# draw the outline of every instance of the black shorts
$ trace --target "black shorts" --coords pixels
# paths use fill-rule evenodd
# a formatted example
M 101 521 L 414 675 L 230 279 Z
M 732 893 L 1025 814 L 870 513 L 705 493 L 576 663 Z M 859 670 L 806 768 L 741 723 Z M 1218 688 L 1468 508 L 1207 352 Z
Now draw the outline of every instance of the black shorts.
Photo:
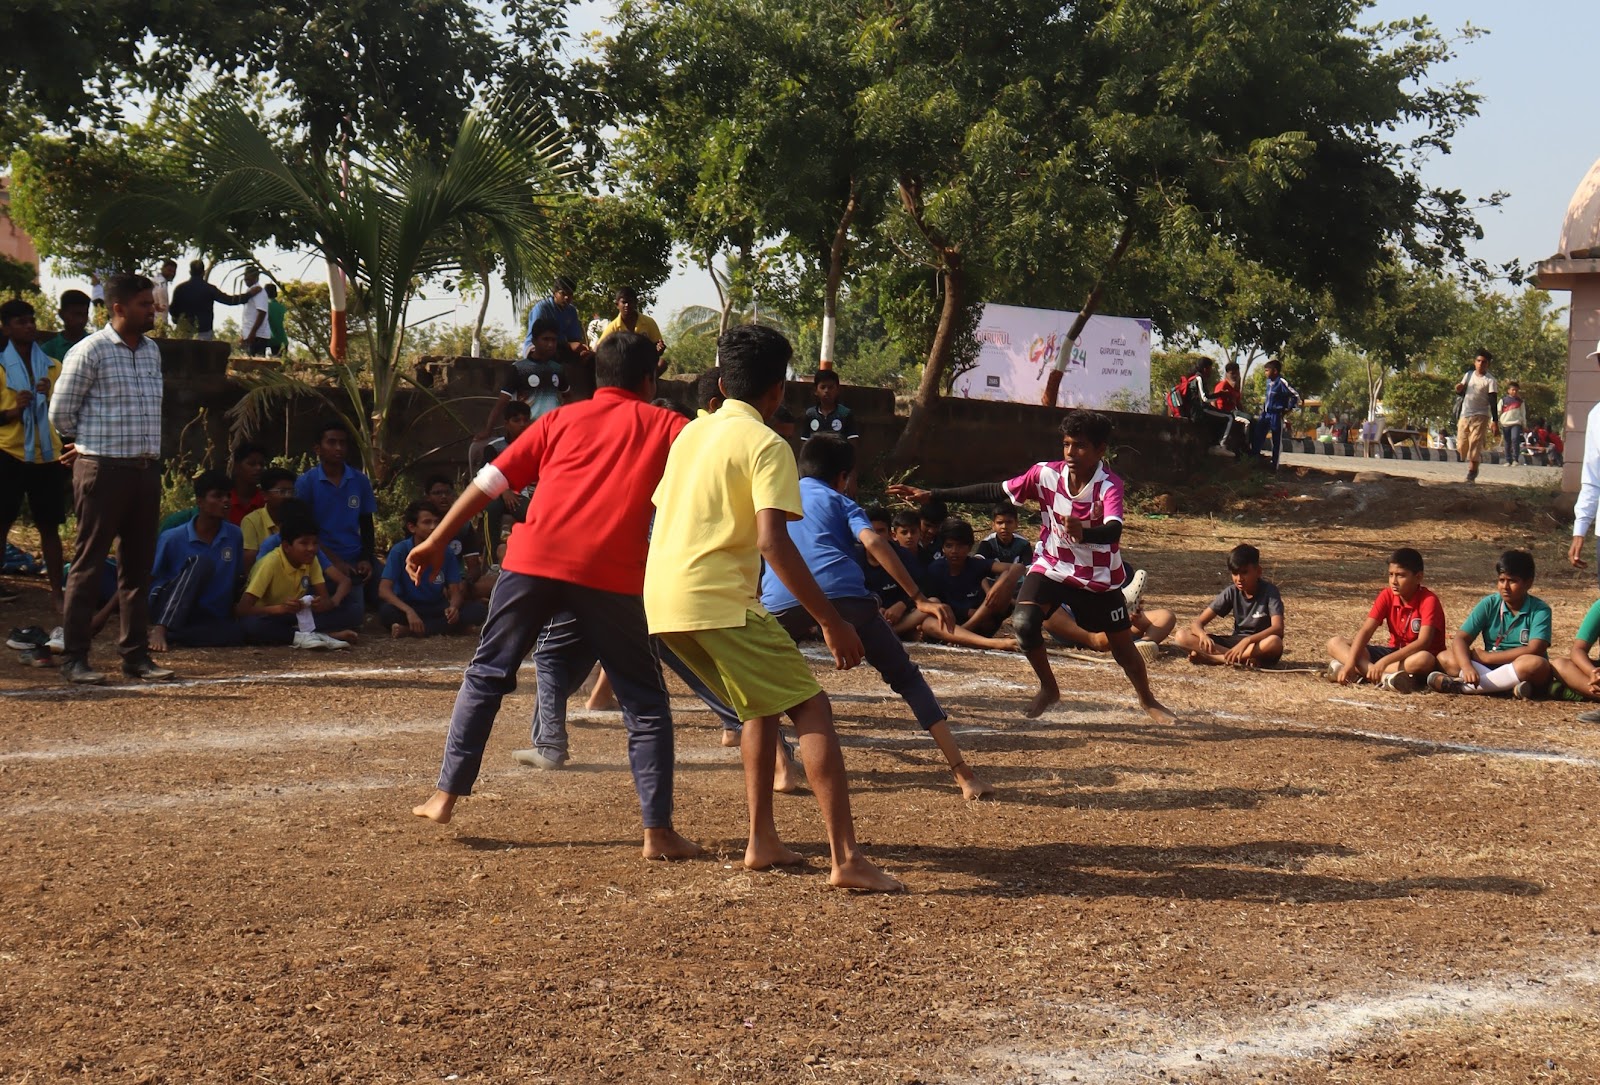
M 1368 658 L 1370 663 L 1377 663 L 1399 649 L 1389 646 L 1381 646 L 1368 644 L 1366 648 Z
M 1132 622 L 1121 590 L 1092 591 L 1058 582 L 1041 573 L 1029 572 L 1023 579 L 1017 598 L 1017 605 L 1033 604 L 1041 609 L 1043 618 L 1049 618 L 1061 605 L 1069 608 L 1077 625 L 1091 633 L 1114 633 L 1129 630 Z
M 29 463 L 0 452 L 0 522 L 14 523 L 20 514 L 25 496 L 35 526 L 57 528 L 65 522 L 67 505 L 66 490 L 69 483 L 68 469 L 59 463 Z

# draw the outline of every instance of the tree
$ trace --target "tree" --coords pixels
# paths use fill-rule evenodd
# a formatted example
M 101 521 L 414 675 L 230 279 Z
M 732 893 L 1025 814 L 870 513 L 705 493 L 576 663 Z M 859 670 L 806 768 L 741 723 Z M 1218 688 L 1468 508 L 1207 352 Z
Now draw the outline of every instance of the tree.
M 39 286 L 37 269 L 31 264 L 0 254 L 0 296 L 9 297 L 20 297 L 25 293 L 38 290 Z
M 641 309 L 652 302 L 655 292 L 671 274 L 671 242 L 666 224 L 651 203 L 612 196 L 573 195 L 552 204 L 549 246 L 553 267 L 578 283 L 573 302 L 581 314 L 615 315 L 614 290 L 631 285 L 639 294 Z
M 347 272 L 365 305 L 367 354 L 331 368 L 342 396 L 329 401 L 351 427 L 370 472 L 381 486 L 400 469 L 388 423 L 390 406 L 401 387 L 418 387 L 402 365 L 407 309 L 419 283 L 461 273 L 463 231 L 478 231 L 528 280 L 546 259 L 549 222 L 544 206 L 567 182 L 567 169 L 561 146 L 539 105 L 517 97 L 493 100 L 465 116 L 453 145 L 442 159 L 413 148 L 357 161 L 344 176 L 312 159 L 291 164 L 234 99 L 218 93 L 200 98 L 173 136 L 186 182 L 156 184 L 112 202 L 102 221 L 133 220 L 181 233 L 195 205 L 223 208 L 294 220 L 308 248 Z M 320 389 L 273 370 L 261 370 L 235 416 L 242 426 L 252 426 L 263 403 L 287 396 L 324 393 Z

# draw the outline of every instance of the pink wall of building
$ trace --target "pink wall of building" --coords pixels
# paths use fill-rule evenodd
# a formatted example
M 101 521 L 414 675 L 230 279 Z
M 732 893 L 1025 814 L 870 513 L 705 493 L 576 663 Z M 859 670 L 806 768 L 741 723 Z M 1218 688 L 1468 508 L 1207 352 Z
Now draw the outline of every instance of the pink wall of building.
M 29 236 L 10 219 L 9 212 L 9 203 L 8 180 L 0 177 L 0 253 L 10 258 L 31 264 L 37 269 L 39 265 L 38 254 Z

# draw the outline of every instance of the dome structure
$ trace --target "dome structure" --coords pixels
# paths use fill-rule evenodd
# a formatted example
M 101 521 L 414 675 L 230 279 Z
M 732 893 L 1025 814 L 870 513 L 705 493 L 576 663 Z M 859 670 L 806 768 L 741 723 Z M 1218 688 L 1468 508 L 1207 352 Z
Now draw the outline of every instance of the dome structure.
M 1570 202 L 1563 225 L 1555 257 L 1570 259 L 1600 259 L 1600 160 L 1597 160 L 1579 185 Z

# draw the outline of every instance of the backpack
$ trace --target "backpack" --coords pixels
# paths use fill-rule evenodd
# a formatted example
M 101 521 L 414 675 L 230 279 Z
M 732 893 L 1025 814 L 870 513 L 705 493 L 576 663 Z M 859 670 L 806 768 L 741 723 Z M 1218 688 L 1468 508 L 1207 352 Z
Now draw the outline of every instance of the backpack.
M 1199 379 L 1199 374 L 1188 374 L 1176 386 L 1167 393 L 1166 399 L 1169 416 L 1175 418 L 1189 418 L 1188 394 L 1190 390 Z

